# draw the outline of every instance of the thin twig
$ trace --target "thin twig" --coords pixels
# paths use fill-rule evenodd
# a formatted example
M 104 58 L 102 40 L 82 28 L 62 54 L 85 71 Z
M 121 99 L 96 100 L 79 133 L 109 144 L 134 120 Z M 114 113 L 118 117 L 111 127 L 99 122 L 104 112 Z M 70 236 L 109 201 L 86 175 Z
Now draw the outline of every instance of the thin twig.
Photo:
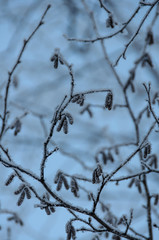
M 37 31 L 40 27 L 40 26 L 44 24 L 43 20 L 49 9 L 50 9 L 51 5 L 49 4 L 46 9 L 41 18 L 37 26 L 36 27 L 27 39 L 24 40 L 23 45 L 21 49 L 17 59 L 11 71 L 9 72 L 8 73 L 8 78 L 7 85 L 5 91 L 4 103 L 4 107 L 2 119 L 3 119 L 2 124 L 2 126 L 0 132 L 0 139 L 1 141 L 6 125 L 6 121 L 8 110 L 8 98 L 10 86 L 12 78 L 12 76 L 14 73 L 17 67 L 21 62 L 22 54 L 23 56 L 24 50 L 25 50 L 27 45 Z

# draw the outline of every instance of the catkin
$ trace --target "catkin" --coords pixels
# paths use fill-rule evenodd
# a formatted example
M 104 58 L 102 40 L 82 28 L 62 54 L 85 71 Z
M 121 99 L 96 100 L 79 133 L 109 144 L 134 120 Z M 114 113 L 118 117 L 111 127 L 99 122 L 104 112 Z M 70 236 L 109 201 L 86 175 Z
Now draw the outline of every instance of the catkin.
M 7 186 L 12 183 L 13 180 L 16 175 L 12 173 L 6 181 L 5 184 Z
M 20 196 L 18 200 L 17 205 L 19 206 L 23 203 L 25 196 L 25 191 L 23 191 Z
M 113 100 L 113 96 L 112 92 L 109 92 L 106 97 L 105 104 L 105 108 L 109 108 L 107 109 L 110 110 L 112 109 Z

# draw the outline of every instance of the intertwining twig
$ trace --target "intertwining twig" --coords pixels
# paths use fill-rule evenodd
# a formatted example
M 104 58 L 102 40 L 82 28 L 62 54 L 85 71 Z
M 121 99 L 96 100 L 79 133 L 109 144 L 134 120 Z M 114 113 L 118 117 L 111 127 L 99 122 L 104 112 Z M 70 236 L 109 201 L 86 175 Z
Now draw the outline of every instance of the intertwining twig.
M 151 4 L 149 9 L 147 11 L 140 23 L 136 31 L 129 41 L 126 45 L 124 49 L 124 50 L 117 59 L 114 65 L 115 66 L 116 66 L 121 58 L 122 56 L 125 60 L 126 58 L 125 54 L 126 54 L 128 48 L 137 36 L 139 34 L 140 30 L 142 27 L 145 21 L 151 12 L 152 10 L 159 1 L 159 0 L 154 1 L 152 4 Z
M 139 118 L 136 118 L 130 105 L 128 97 L 126 91 L 127 88 L 123 87 L 123 84 L 119 82 L 120 77 L 119 79 L 118 75 L 114 69 L 112 68 L 113 71 L 117 79 L 117 80 L 122 88 L 125 99 L 126 105 L 131 117 L 135 127 L 136 135 L 136 140 L 137 140 L 136 144 L 139 145 L 140 138 L 139 127 L 139 120 L 141 119 L 142 113 L 141 116 L 139 114 Z M 151 210 L 151 205 L 149 199 L 149 192 L 146 179 L 146 175 L 144 175 L 143 180 L 144 178 L 143 182 L 145 190 L 147 197 L 147 215 L 148 221 L 149 235 L 151 239 L 153 238 L 152 235 L 152 229 Z M 140 24 L 139 27 L 134 35 L 131 39 L 126 48 L 126 51 L 128 47 L 135 38 L 140 30 L 144 22 L 149 14 L 153 8 L 158 2 L 159 1 L 155 1 L 147 12 Z M 83 4 L 85 7 L 92 21 L 93 26 L 95 30 L 97 37 L 98 40 L 101 40 L 97 28 L 93 15 L 93 13 L 89 10 L 87 5 L 84 0 L 82 0 Z M 109 60 L 108 56 L 106 56 L 106 51 L 103 42 L 101 41 L 102 48 L 104 53 L 106 57 L 105 58 L 111 67 L 113 67 L 112 66 Z M 155 124 L 153 124 L 153 125 L 145 138 L 146 140 L 147 138 L 147 137 L 154 127 Z M 104 182 L 102 182 L 101 187 L 98 193 L 99 193 L 100 196 L 100 191 L 101 189 L 101 193 L 104 186 Z M 99 201 L 98 195 L 94 205 L 95 206 L 97 204 L 95 203 Z M 140 160 L 142 159 L 141 150 L 139 151 L 140 155 Z M 74 40 L 76 41 L 77 40 L 78 42 L 78 39 L 73 39 Z M 95 208 L 94 206 L 94 211 L 95 211 L 96 206 Z M 72 40 L 72 39 L 68 39 L 71 40 Z
M 68 69 L 71 81 L 70 82 L 70 93 L 62 98 L 62 100 L 55 110 L 52 118 L 49 131 L 48 131 L 44 122 L 45 114 L 35 114 L 39 119 L 44 132 L 45 138 L 43 153 L 43 157 L 40 166 L 40 174 L 36 175 L 29 170 L 22 167 L 14 163 L 9 154 L 9 151 L 0 144 L 1 152 L 6 157 L 0 156 L 0 161 L 5 167 L 13 169 L 21 181 L 34 193 L 36 197 L 42 203 L 35 205 L 38 207 L 45 210 L 48 215 L 51 213 L 48 207 L 52 207 L 52 212 L 54 212 L 54 207 L 62 207 L 68 210 L 73 215 L 73 219 L 70 220 L 67 228 L 68 238 L 70 238 L 70 234 L 74 234 L 75 229 L 71 224 L 77 221 L 87 225 L 90 228 L 83 227 L 75 230 L 80 231 L 89 231 L 95 233 L 104 233 L 109 232 L 118 236 L 118 238 L 123 237 L 127 239 L 153 239 L 151 208 L 152 210 L 151 201 L 152 196 L 147 183 L 147 175 L 152 172 L 159 173 L 159 171 L 150 167 L 143 160 L 142 149 L 146 149 L 148 138 L 157 121 L 152 125 L 141 143 L 141 140 L 139 124 L 143 115 L 148 108 L 144 108 L 136 117 L 135 111 L 131 105 L 130 97 L 127 91 L 129 85 L 133 88 L 132 81 L 128 80 L 124 85 L 119 75 L 112 65 L 108 55 L 104 44 L 104 40 L 100 36 L 93 12 L 90 11 L 85 1 L 83 0 L 83 3 L 89 15 L 98 40 L 99 40 L 102 48 L 105 59 L 109 65 L 116 79 L 122 90 L 125 102 L 123 105 L 119 104 L 114 105 L 116 107 L 124 107 L 129 113 L 135 129 L 135 141 L 131 143 L 132 142 L 118 144 L 107 147 L 103 147 L 98 153 L 105 150 L 109 153 L 118 148 L 126 146 L 136 146 L 136 150 L 124 161 L 109 174 L 105 173 L 97 160 L 98 169 L 102 180 L 98 182 L 99 189 L 97 195 L 93 194 L 92 198 L 93 204 L 93 210 L 87 210 L 72 204 L 72 203 L 62 199 L 63 198 L 54 191 L 45 177 L 46 160 L 57 150 L 57 145 L 54 138 L 54 130 L 60 131 L 62 128 L 66 135 L 68 131 L 68 123 L 72 125 L 73 123 L 73 116 L 68 112 L 68 108 L 72 103 L 76 103 L 83 107 L 86 98 L 88 94 L 94 94 L 100 92 L 108 93 L 109 99 L 102 108 L 112 110 L 112 103 L 110 105 L 110 98 L 112 100 L 113 95 L 110 89 L 93 90 L 74 93 L 75 82 L 72 64 L 69 64 L 62 55 L 59 50 L 55 50 L 55 54 L 51 59 L 54 63 L 54 69 L 58 68 L 58 63 L 65 65 Z M 147 238 L 130 227 L 132 220 L 132 214 L 126 222 L 126 228 L 124 231 L 120 231 L 116 225 L 110 224 L 109 220 L 102 220 L 97 214 L 97 207 L 98 203 L 101 203 L 101 194 L 105 186 L 110 182 L 115 181 L 117 182 L 135 178 L 140 178 L 140 182 L 144 185 L 146 203 L 147 219 L 149 234 Z M 122 177 L 115 177 L 113 176 L 120 171 L 138 152 L 141 165 L 141 171 Z M 66 178 L 69 178 L 75 182 L 73 187 L 77 188 L 75 180 L 89 182 L 89 184 L 92 180 L 83 176 L 73 174 L 73 175 L 61 172 L 57 174 L 58 178 L 55 182 L 59 186 L 55 189 L 59 191 L 63 183 L 68 190 L 70 185 L 67 182 Z M 25 181 L 22 175 L 27 175 L 42 185 L 46 191 L 54 200 L 54 202 L 44 199 L 38 195 L 34 188 Z M 141 6 L 139 6 L 128 21 L 123 28 L 124 30 L 141 8 Z M 138 65 L 143 60 L 143 56 L 140 56 L 135 63 L 134 72 L 135 74 Z M 100 107 L 103 105 L 92 104 L 88 104 L 85 108 L 89 113 L 90 107 Z M 77 158 L 76 160 L 86 169 L 92 173 L 92 169 L 87 167 L 85 163 L 83 163 Z M 112 14 L 105 6 L 102 1 L 99 0 L 101 6 L 108 14 Z M 95 221 L 101 226 L 98 228 L 92 224 L 90 219 L 97 220 Z M 89 217 L 88 221 L 76 214 L 85 215 Z M 73 154 L 68 154 L 59 149 L 60 152 L 74 158 Z M 129 231 L 133 232 L 139 238 L 129 235 Z M 151 8 L 154 3 L 150 4 L 144 5 Z M 8 128 L 5 125 L 2 136 Z M 146 43 L 143 51 L 145 54 L 145 50 L 148 43 Z M 147 87 L 148 94 L 150 95 L 150 91 Z M 147 101 L 151 103 L 151 98 Z M 71 228 L 72 233 L 68 232 Z M 6 111 L 6 119 L 7 117 L 7 109 Z M 53 145 L 55 148 L 51 149 Z M 1 117 L 3 123 L 3 117 Z
M 124 23 L 123 27 L 118 30 L 115 32 L 109 35 L 105 36 L 101 37 L 103 36 L 97 36 L 96 38 L 92 39 L 82 39 L 74 38 L 70 38 L 65 35 L 63 36 L 69 41 L 74 41 L 86 43 L 92 43 L 102 40 L 108 39 L 113 37 L 119 34 L 119 33 L 123 33 L 124 29 L 126 29 L 126 28 L 128 25 L 139 11 L 141 9 L 140 5 L 139 7 L 137 7 L 132 15 L 127 22 Z

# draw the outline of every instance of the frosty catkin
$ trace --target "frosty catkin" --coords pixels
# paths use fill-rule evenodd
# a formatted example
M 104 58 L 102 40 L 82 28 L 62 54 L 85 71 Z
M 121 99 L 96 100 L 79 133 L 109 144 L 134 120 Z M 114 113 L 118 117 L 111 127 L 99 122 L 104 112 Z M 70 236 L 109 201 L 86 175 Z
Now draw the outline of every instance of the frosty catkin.
M 23 192 L 21 193 L 17 203 L 18 207 L 19 205 L 20 207 L 23 202 L 25 198 L 25 191 L 21 191 Z
M 31 190 L 30 192 L 29 188 L 25 187 L 27 188 L 24 189 L 26 194 L 27 199 L 31 199 Z
M 14 177 L 17 175 L 13 173 L 8 177 L 8 178 L 5 183 L 6 186 L 10 185 L 14 179 Z

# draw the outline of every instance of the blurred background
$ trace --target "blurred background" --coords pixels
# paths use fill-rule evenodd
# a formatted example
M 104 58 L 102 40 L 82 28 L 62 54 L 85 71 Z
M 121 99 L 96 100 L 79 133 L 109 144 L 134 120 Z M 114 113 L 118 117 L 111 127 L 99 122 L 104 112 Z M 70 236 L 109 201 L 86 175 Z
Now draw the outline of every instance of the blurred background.
M 58 69 L 54 69 L 53 64 L 50 60 L 56 48 L 59 48 L 62 55 L 69 64 L 73 64 L 73 71 L 75 79 L 75 92 L 79 92 L 98 89 L 112 89 L 115 104 L 125 104 L 122 90 L 116 79 L 114 72 L 104 57 L 100 41 L 92 43 L 84 43 L 73 41 L 67 41 L 66 37 L 84 39 L 95 39 L 96 35 L 90 18 L 84 6 L 83 1 L 69 0 L 56 0 L 52 1 L 36 0 L 23 1 L 19 0 L 0 0 L 0 87 L 0 111 L 3 112 L 3 99 L 9 71 L 13 68 L 24 41 L 28 37 L 37 25 L 48 4 L 52 5 L 46 16 L 42 25 L 28 44 L 22 57 L 21 62 L 14 73 L 9 94 L 9 117 L 8 124 L 12 124 L 16 118 L 20 118 L 22 125 L 21 131 L 14 137 L 14 130 L 7 131 L 2 141 L 2 145 L 9 149 L 10 154 L 16 163 L 34 172 L 38 175 L 40 171 L 40 164 L 43 154 L 43 144 L 51 125 L 51 120 L 57 105 L 61 103 L 64 96 L 70 92 L 71 81 L 67 67 L 59 64 Z M 67 174 L 78 174 L 92 179 L 92 170 L 96 167 L 95 155 L 103 147 L 110 147 L 116 144 L 125 143 L 134 143 L 136 139 L 134 125 L 127 109 L 123 107 L 108 111 L 104 106 L 106 93 L 96 93 L 86 96 L 85 105 L 92 104 L 91 110 L 94 117 L 91 118 L 87 111 L 81 114 L 83 108 L 76 104 L 70 104 L 67 110 L 74 117 L 74 124 L 69 127 L 69 132 L 66 136 L 62 131 L 54 133 L 53 140 L 60 149 L 49 158 L 46 164 L 46 178 L 52 189 L 56 188 L 53 181 L 56 173 L 59 169 Z M 33 196 L 31 200 L 25 200 L 21 207 L 17 207 L 17 196 L 13 194 L 21 182 L 17 179 L 8 187 L 4 186 L 5 181 L 12 170 L 0 165 L 0 195 L 1 209 L 6 209 L 16 212 L 25 223 L 22 227 L 12 222 L 7 221 L 7 215 L 0 214 L 0 236 L 2 240 L 8 239 L 25 240 L 51 240 L 55 239 L 62 240 L 66 239 L 65 225 L 71 216 L 65 209 L 58 209 L 52 216 L 47 216 L 45 212 L 33 206 L 40 202 Z M 135 60 L 139 58 L 142 53 L 147 33 L 150 27 L 153 31 L 154 45 L 147 45 L 147 51 L 151 57 L 153 64 L 153 69 L 149 66 L 143 67 L 138 67 L 134 84 L 135 88 L 135 94 L 128 88 L 129 101 L 136 117 L 147 106 L 145 90 L 142 83 L 152 82 L 152 95 L 159 89 L 159 79 L 158 56 L 159 50 L 158 19 L 152 27 L 152 20 L 156 12 L 156 6 L 149 15 L 135 40 L 126 51 L 126 60 L 121 58 L 115 70 L 124 85 L 130 75 L 130 71 L 134 66 Z M 134 208 L 134 215 L 133 226 L 136 231 L 147 234 L 147 228 L 144 192 L 139 194 L 136 187 L 128 188 L 129 181 L 123 181 L 118 186 L 113 182 L 108 184 L 101 197 L 112 213 L 119 218 L 124 214 L 129 215 L 129 209 Z M 124 0 L 119 2 L 115 0 L 102 2 L 113 12 L 114 28 L 106 27 L 108 16 L 97 0 L 87 1 L 88 6 L 93 12 L 100 36 L 105 36 L 113 33 L 122 27 L 124 22 L 128 20 L 138 6 L 139 0 L 132 1 Z M 138 27 L 148 8 L 143 6 L 139 12 L 123 32 L 114 37 L 104 41 L 105 47 L 112 65 L 113 65 Z M 81 187 L 79 193 L 81 198 L 75 198 L 71 192 L 62 189 L 60 193 L 61 197 L 77 205 L 90 209 L 92 204 L 88 200 L 88 193 L 81 188 L 85 187 L 89 191 L 96 193 L 98 186 L 90 183 L 80 182 Z M 109 173 L 132 153 L 136 149 L 133 145 L 129 147 L 123 147 L 119 149 L 119 155 L 112 151 L 115 162 L 110 162 L 104 167 L 104 171 Z M 140 164 L 137 156 L 129 164 L 118 173 L 116 177 L 135 173 L 140 171 Z M 144 112 L 140 126 L 140 134 L 141 142 L 153 122 L 153 118 L 148 118 Z M 157 189 L 159 177 L 155 174 L 151 174 L 148 178 L 150 188 L 153 194 L 157 193 Z M 149 140 L 152 144 L 152 152 L 158 154 L 158 133 L 154 131 L 150 136 Z M 45 190 L 29 178 L 25 176 L 26 180 L 36 188 L 41 196 Z M 78 233 L 77 239 L 93 239 L 93 233 Z M 159 213 L 156 208 L 153 208 L 153 222 L 158 221 Z M 99 213 L 104 216 L 100 208 Z M 106 239 L 102 235 L 99 239 Z M 153 234 L 158 234 L 156 229 Z M 158 106 L 154 105 L 155 111 Z

